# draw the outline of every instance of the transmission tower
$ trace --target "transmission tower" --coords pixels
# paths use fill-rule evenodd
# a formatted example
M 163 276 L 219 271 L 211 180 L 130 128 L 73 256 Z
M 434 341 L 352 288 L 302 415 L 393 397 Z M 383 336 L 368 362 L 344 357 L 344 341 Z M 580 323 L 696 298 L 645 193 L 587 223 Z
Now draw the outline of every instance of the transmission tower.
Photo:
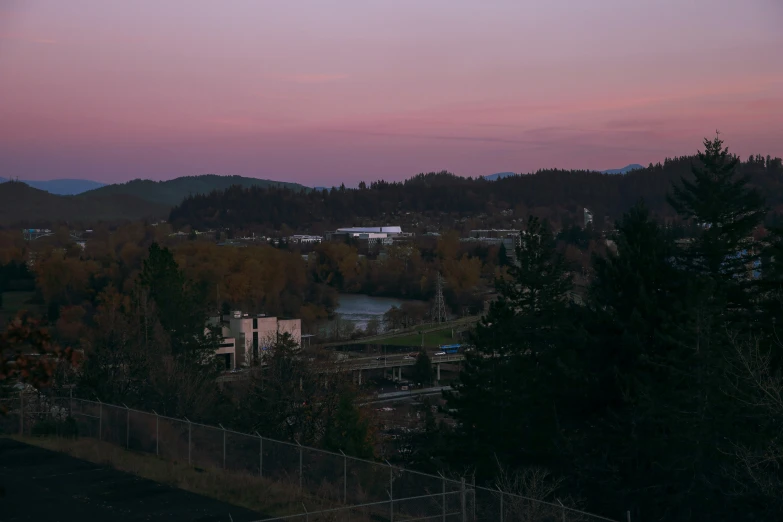
M 437 273 L 436 288 L 436 293 L 433 314 L 433 320 L 440 323 L 446 321 L 446 309 L 443 294 L 443 280 L 439 272 Z

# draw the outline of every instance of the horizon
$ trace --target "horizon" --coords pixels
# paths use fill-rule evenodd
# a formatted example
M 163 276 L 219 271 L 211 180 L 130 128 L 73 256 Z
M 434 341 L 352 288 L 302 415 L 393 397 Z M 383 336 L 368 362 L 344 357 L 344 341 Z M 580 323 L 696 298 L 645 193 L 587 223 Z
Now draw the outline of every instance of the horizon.
M 0 177 L 28 180 L 83 179 L 110 184 L 139 179 L 163 180 L 212 173 L 299 183 L 308 186 L 354 185 L 380 179 L 399 182 L 422 172 L 448 171 L 467 178 L 506 172 L 526 173 L 548 168 L 608 170 L 635 163 L 645 165 L 692 153 L 718 128 L 731 151 L 744 158 L 752 154 L 783 156 L 783 56 L 773 50 L 783 47 L 783 36 L 775 27 L 783 18 L 783 7 L 774 0 L 753 0 L 744 4 L 695 0 L 685 7 L 672 0 L 628 3 L 605 0 L 586 6 L 563 0 L 529 7 L 508 1 L 486 6 L 437 0 L 424 5 L 410 1 L 371 6 L 358 2 L 302 9 L 282 4 L 190 2 L 185 12 L 176 5 L 139 0 L 132 10 L 93 0 L 68 2 L 10 0 L 0 10 L 0 69 L 14 72 L 0 78 Z

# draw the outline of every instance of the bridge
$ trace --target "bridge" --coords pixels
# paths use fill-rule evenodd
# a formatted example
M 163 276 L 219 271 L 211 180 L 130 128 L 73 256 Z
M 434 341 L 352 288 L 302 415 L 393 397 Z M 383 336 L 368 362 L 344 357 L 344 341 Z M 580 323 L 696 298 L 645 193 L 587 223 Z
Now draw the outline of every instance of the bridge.
M 391 368 L 392 372 L 392 380 L 402 380 L 402 367 L 413 366 L 416 362 L 416 358 L 406 354 L 394 355 L 383 357 L 360 357 L 346 359 L 328 364 L 317 369 L 317 373 L 323 374 L 339 372 L 357 372 L 358 384 L 362 382 L 362 371 Z M 440 380 L 440 365 L 444 363 L 459 363 L 465 359 L 462 353 L 430 356 L 432 364 L 436 367 L 437 380 Z M 218 382 L 227 382 L 243 380 L 249 378 L 249 372 L 245 370 L 237 372 L 224 374 L 218 377 Z
M 358 383 L 361 384 L 362 380 L 362 371 L 369 370 L 392 368 L 392 380 L 401 380 L 402 376 L 402 367 L 415 365 L 417 358 L 409 355 L 393 355 L 384 357 L 374 357 L 352 358 L 337 362 L 331 367 L 320 370 L 319 373 L 331 373 L 337 371 L 353 371 L 358 372 Z M 436 368 L 437 375 L 436 380 L 440 381 L 440 365 L 443 363 L 459 363 L 465 359 L 464 354 L 457 353 L 431 356 L 431 362 Z

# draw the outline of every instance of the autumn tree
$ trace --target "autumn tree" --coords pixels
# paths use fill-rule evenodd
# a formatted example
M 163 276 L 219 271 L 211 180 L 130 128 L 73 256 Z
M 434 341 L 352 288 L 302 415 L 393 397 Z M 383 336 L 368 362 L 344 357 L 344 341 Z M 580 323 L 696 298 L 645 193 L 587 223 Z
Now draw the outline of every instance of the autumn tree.
M 55 368 L 60 361 L 64 361 L 69 364 L 76 362 L 74 351 L 70 348 L 61 348 L 53 342 L 46 328 L 28 314 L 21 313 L 10 320 L 4 331 L 0 335 L 0 395 L 6 393 L 11 385 L 19 383 L 28 384 L 38 389 L 45 388 L 52 385 Z M 0 414 L 4 412 L 0 407 Z

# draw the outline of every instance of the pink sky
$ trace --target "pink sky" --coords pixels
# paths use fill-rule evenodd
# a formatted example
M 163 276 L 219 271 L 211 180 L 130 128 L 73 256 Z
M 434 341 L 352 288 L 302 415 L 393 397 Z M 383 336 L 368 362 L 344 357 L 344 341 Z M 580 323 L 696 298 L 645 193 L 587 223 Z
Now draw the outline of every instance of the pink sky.
M 704 138 L 719 128 L 731 150 L 740 154 L 783 155 L 783 5 L 779 0 L 489 0 L 341 0 L 337 1 L 209 0 L 0 0 L 0 176 L 27 179 L 85 178 L 114 183 L 134 178 L 163 179 L 205 173 L 234 174 L 320 185 L 407 178 L 419 172 L 444 170 L 472 177 L 504 171 L 527 172 L 546 167 L 608 169 L 696 152 Z

